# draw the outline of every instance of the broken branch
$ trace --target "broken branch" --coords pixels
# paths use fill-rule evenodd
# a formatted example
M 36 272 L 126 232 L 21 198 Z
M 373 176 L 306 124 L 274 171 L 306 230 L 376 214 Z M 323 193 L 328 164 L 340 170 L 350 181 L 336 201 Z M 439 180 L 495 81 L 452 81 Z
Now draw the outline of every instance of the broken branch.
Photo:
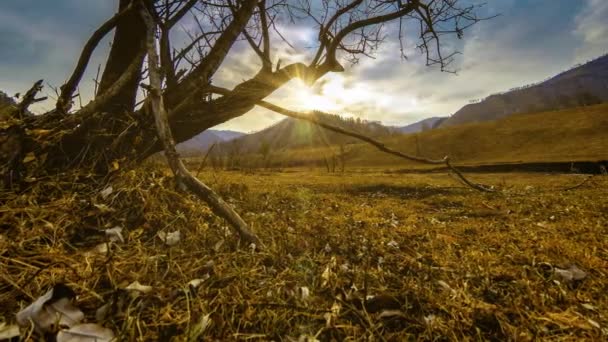
M 27 112 L 28 107 L 34 103 L 46 100 L 48 97 L 36 98 L 37 93 L 41 91 L 43 87 L 43 80 L 38 80 L 26 93 L 23 97 L 22 101 L 17 105 L 17 109 L 16 114 L 17 118 L 22 119 Z

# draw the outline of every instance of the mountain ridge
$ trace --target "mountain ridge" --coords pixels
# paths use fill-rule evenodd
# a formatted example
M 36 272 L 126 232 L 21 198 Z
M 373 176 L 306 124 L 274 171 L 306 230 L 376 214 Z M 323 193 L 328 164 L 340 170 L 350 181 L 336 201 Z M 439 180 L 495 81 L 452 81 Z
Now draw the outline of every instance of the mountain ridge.
M 597 104 L 608 102 L 608 53 L 586 63 L 577 65 L 570 69 L 549 78 L 541 82 L 526 86 L 514 88 L 508 91 L 491 95 L 478 102 L 465 105 L 441 123 L 439 127 L 453 126 L 473 122 L 493 121 L 514 114 L 518 114 L 556 110 Z

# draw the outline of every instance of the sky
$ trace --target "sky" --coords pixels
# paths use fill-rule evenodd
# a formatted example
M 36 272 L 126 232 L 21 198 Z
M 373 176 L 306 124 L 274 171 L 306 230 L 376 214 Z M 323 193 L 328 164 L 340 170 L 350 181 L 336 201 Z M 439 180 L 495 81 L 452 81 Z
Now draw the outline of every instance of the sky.
M 480 16 L 500 15 L 496 18 L 481 22 L 466 31 L 463 40 L 446 40 L 444 44 L 460 52 L 452 66 L 457 74 L 441 72 L 438 67 L 426 67 L 422 56 L 413 48 L 414 42 L 406 40 L 406 60 L 401 57 L 397 41 L 389 39 L 372 58 L 362 58 L 357 65 L 345 64 L 346 72 L 329 74 L 311 88 L 295 79 L 271 95 L 268 99 L 287 108 L 298 110 L 316 109 L 348 116 L 355 116 L 389 125 L 403 126 L 431 116 L 445 116 L 453 113 L 471 100 L 483 98 L 491 94 L 545 79 L 573 66 L 608 52 L 608 0 L 485 0 L 486 4 L 479 12 Z M 71 73 L 82 46 L 95 29 L 114 13 L 118 0 L 0 0 L 0 89 L 10 95 L 28 90 L 37 79 L 45 79 L 45 94 L 52 99 L 36 105 L 35 111 L 42 112 L 53 107 L 54 87 L 59 87 Z M 259 65 L 253 52 L 245 44 L 236 44 L 214 79 L 219 86 L 231 87 L 254 75 Z M 279 29 L 292 42 L 296 50 L 277 43 L 272 55 L 285 61 L 305 60 L 310 53 L 305 47 L 314 43 L 317 33 L 308 27 L 278 23 Z M 280 120 L 281 116 L 257 107 L 246 115 L 223 124 L 217 128 L 247 132 L 258 131 Z M 98 66 L 103 64 L 110 42 L 109 38 L 103 41 L 94 56 L 81 85 L 80 91 L 83 104 L 91 99 Z M 185 41 L 183 30 L 195 25 L 187 20 L 173 33 L 177 42 Z

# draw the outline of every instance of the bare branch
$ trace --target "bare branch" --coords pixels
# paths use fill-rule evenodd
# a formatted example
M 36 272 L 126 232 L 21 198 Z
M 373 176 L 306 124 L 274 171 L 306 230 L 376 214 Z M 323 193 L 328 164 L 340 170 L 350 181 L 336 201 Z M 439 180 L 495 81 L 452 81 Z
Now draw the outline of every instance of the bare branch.
M 12 116 L 17 117 L 15 118 L 22 119 L 27 114 L 27 110 L 29 106 L 35 103 L 43 101 L 47 99 L 47 97 L 37 98 L 36 99 L 36 95 L 42 90 L 43 86 L 43 80 L 38 80 L 26 93 L 23 97 L 21 101 L 17 106 L 17 110 L 15 112 Z
M 92 35 L 84 46 L 76 66 L 72 74 L 66 83 L 60 87 L 61 93 L 56 103 L 56 110 L 60 113 L 67 114 L 72 106 L 72 96 L 82 78 L 93 52 L 99 43 L 111 30 L 115 28 L 118 23 L 133 7 L 132 2 L 127 7 L 115 15 L 99 27 Z
M 133 60 L 127 69 L 118 79 L 113 85 L 104 92 L 95 97 L 95 99 L 78 111 L 78 115 L 81 117 L 88 115 L 97 111 L 111 101 L 116 95 L 120 93 L 123 88 L 127 86 L 133 77 L 137 74 L 141 72 L 141 68 L 140 59 L 144 57 L 145 52 L 142 50 Z
M 398 151 L 392 149 L 388 147 L 381 142 L 369 137 L 340 127 L 325 123 L 317 117 L 313 115 L 292 111 L 263 100 L 256 103 L 262 107 L 283 115 L 301 120 L 307 121 L 331 131 L 358 139 L 374 146 L 379 150 L 406 160 L 434 165 L 444 165 L 453 172 L 467 185 L 476 190 L 486 192 L 494 192 L 494 190 L 482 185 L 471 182 L 457 169 L 451 164 L 448 155 L 442 159 L 431 159 L 414 156 Z M 214 86 L 210 88 L 213 92 L 220 94 L 228 94 L 230 90 Z M 326 113 L 319 112 L 323 114 L 328 114 Z
M 180 159 L 175 147 L 175 142 L 173 138 L 169 124 L 167 112 L 164 105 L 163 97 L 161 93 L 161 75 L 156 51 L 155 24 L 150 14 L 143 8 L 142 15 L 147 26 L 147 41 L 148 58 L 150 81 L 150 106 L 151 110 L 154 115 L 158 135 L 164 148 L 168 162 L 178 182 L 184 185 L 198 197 L 208 203 L 215 213 L 229 222 L 241 237 L 248 242 L 259 244 L 260 241 L 256 235 L 249 231 L 248 226 L 239 215 L 210 188 L 192 175 L 190 173 Z

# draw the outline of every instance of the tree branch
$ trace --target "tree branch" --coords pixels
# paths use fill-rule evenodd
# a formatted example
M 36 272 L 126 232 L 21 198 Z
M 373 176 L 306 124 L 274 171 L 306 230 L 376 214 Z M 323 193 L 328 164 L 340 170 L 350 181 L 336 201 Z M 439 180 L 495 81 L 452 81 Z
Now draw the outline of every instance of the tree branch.
M 256 235 L 249 231 L 248 226 L 239 215 L 210 188 L 199 180 L 192 176 L 180 159 L 175 147 L 175 143 L 169 126 L 168 117 L 161 92 L 161 74 L 156 50 L 155 27 L 154 20 L 144 7 L 141 13 L 147 27 L 147 39 L 146 39 L 148 54 L 150 89 L 149 103 L 151 110 L 154 115 L 158 135 L 164 148 L 168 162 L 179 184 L 179 181 L 198 197 L 208 203 L 213 211 L 218 215 L 228 221 L 242 238 L 248 242 L 259 244 L 260 241 Z
M 145 53 L 143 50 L 134 58 L 129 66 L 113 85 L 102 93 L 95 97 L 95 99 L 77 112 L 79 117 L 83 117 L 95 112 L 107 104 L 129 84 L 134 76 L 142 71 L 140 61 L 143 57 Z
M 118 23 L 133 7 L 132 2 L 128 6 L 108 20 L 97 29 L 89 39 L 84 46 L 73 73 L 65 84 L 61 86 L 61 94 L 57 100 L 56 105 L 56 110 L 60 113 L 67 114 L 72 106 L 72 96 L 82 78 L 93 52 L 99 43 L 111 30 L 115 28 Z
M 257 4 L 257 0 L 244 0 L 239 8 L 236 12 L 232 21 L 222 33 L 208 53 L 200 62 L 196 68 L 182 80 L 179 85 L 172 89 L 168 89 L 166 96 L 169 107 L 171 107 L 180 101 L 180 97 L 184 96 L 184 94 L 191 94 L 196 93 L 197 87 L 208 82 L 210 78 L 217 70 L 227 55 L 232 46 L 244 29 L 252 15 Z
M 42 90 L 43 86 L 43 80 L 38 80 L 26 93 L 23 97 L 21 101 L 17 106 L 17 110 L 13 116 L 19 119 L 23 119 L 24 116 L 27 112 L 27 108 L 34 103 L 46 100 L 48 97 L 36 98 L 36 95 Z
M 301 120 L 307 121 L 331 131 L 358 139 L 372 145 L 381 151 L 398 157 L 406 160 L 434 165 L 444 165 L 453 172 L 467 185 L 474 189 L 485 192 L 494 192 L 494 190 L 482 185 L 471 182 L 457 169 L 451 164 L 448 155 L 442 159 L 431 159 L 414 156 L 398 151 L 392 149 L 386 146 L 382 143 L 372 138 L 340 127 L 325 123 L 318 118 L 312 115 L 289 110 L 266 101 L 262 100 L 256 104 L 262 107 L 283 115 Z M 209 90 L 219 94 L 228 94 L 231 90 L 213 86 Z
M 342 41 L 347 35 L 356 30 L 364 27 L 389 21 L 399 18 L 406 15 L 414 10 L 418 4 L 418 0 L 404 5 L 397 11 L 387 14 L 369 18 L 353 22 L 348 25 L 337 33 L 334 39 L 332 39 L 327 49 L 327 53 L 326 62 L 333 63 L 337 63 L 336 52 Z

